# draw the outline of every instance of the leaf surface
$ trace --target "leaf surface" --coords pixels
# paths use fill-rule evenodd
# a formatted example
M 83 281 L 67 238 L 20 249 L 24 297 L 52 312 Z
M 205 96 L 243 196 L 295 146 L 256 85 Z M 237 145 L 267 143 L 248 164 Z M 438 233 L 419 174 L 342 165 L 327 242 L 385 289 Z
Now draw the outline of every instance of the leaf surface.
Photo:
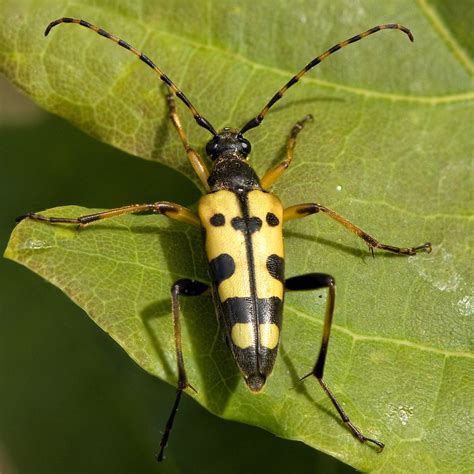
M 338 285 L 335 317 L 325 377 L 352 420 L 367 434 L 387 444 L 383 455 L 359 444 L 341 424 L 330 403 L 313 379 L 299 385 L 298 379 L 312 368 L 318 352 L 325 302 L 325 292 L 287 295 L 280 359 L 263 395 L 255 396 L 247 391 L 222 339 L 209 298 L 193 298 L 183 302 L 185 360 L 191 383 L 199 389 L 196 399 L 209 410 L 224 417 L 258 425 L 282 437 L 300 440 L 365 471 L 402 471 L 408 462 L 415 471 L 468 469 L 472 448 L 468 440 L 473 426 L 470 386 L 473 382 L 472 197 L 472 46 L 465 30 L 439 2 L 399 2 L 387 5 L 371 0 L 349 6 L 342 1 L 298 2 L 291 6 L 278 2 L 144 2 L 75 2 L 65 7 L 51 1 L 14 2 L 1 0 L 0 70 L 43 107 L 64 117 L 92 135 L 129 153 L 174 167 L 196 182 L 169 119 L 158 79 L 137 58 L 112 43 L 77 25 L 61 25 L 45 40 L 42 35 L 47 22 L 62 16 L 81 17 L 117 34 L 150 56 L 182 89 L 214 127 L 241 126 L 258 112 L 273 93 L 309 60 L 337 42 L 379 23 L 396 21 L 411 27 L 416 39 L 414 46 L 398 31 L 382 32 L 333 56 L 305 77 L 270 113 L 260 127 L 246 134 L 253 144 L 251 159 L 259 175 L 284 156 L 286 136 L 294 123 L 310 112 L 316 120 L 300 134 L 293 165 L 273 189 L 286 205 L 315 201 L 328 205 L 387 244 L 409 246 L 432 241 L 434 252 L 406 258 L 377 253 L 373 260 L 362 242 L 322 215 L 287 224 L 285 237 L 287 276 L 319 271 L 333 274 Z M 24 221 L 15 230 L 5 254 L 36 272 L 61 289 L 121 345 L 137 363 L 151 373 L 175 384 L 176 372 L 169 295 L 170 284 L 179 277 L 208 280 L 199 231 L 157 216 L 129 216 L 98 223 L 82 229 Z M 178 109 L 192 143 L 202 150 L 210 136 L 194 122 L 184 106 Z M 70 207 L 45 211 L 45 215 L 76 216 L 92 210 Z M 457 8 L 467 15 L 468 2 L 457 2 Z

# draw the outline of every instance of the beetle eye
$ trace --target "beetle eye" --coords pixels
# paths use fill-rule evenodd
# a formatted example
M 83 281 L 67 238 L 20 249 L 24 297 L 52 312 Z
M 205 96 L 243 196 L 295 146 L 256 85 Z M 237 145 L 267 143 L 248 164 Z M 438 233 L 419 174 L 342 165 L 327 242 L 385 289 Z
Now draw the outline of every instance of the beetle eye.
M 241 144 L 243 153 L 247 155 L 250 153 L 251 149 L 251 145 L 249 141 L 245 139 L 242 139 Z
M 213 159 L 215 159 L 215 156 L 213 156 L 217 153 L 218 149 L 218 144 L 213 140 L 212 140 L 208 142 L 206 146 L 206 151 L 207 155 Z

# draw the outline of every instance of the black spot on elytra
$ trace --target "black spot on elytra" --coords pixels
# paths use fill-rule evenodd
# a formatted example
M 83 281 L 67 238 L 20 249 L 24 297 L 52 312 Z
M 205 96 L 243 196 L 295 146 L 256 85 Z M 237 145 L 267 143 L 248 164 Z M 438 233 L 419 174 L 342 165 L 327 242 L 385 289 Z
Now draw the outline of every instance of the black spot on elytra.
M 229 278 L 234 274 L 235 270 L 235 263 L 233 258 L 228 254 L 222 254 L 217 257 L 213 259 L 209 262 L 210 270 L 212 276 L 214 281 L 217 286 L 223 281 Z
M 262 222 L 260 218 L 256 217 L 245 218 L 239 217 L 234 217 L 231 222 L 232 227 L 236 230 L 239 230 L 246 233 L 247 229 L 251 234 L 260 230 L 262 225 Z
M 266 220 L 267 224 L 273 227 L 276 226 L 278 226 L 280 222 L 277 216 L 274 214 L 270 212 L 268 212 L 266 216 Z
M 215 214 L 210 218 L 210 220 L 211 225 L 218 227 L 219 226 L 223 226 L 225 223 L 225 217 L 223 214 L 219 213 Z
M 284 283 L 284 259 L 276 254 L 272 254 L 267 258 L 266 265 L 268 271 L 272 277 Z

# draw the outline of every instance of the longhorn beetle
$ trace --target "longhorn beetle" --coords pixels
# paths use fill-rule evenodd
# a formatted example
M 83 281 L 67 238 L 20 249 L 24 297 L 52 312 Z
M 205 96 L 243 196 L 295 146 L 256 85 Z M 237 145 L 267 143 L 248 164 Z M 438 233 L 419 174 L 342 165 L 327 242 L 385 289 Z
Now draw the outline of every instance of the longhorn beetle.
M 323 375 L 335 303 L 335 280 L 330 274 L 312 273 L 284 279 L 284 253 L 282 227 L 286 222 L 319 213 L 323 213 L 341 224 L 366 242 L 371 252 L 375 249 L 406 255 L 413 255 L 418 251 L 431 251 L 430 243 L 404 248 L 383 244 L 334 211 L 318 203 L 305 203 L 284 208 L 278 198 L 268 190 L 291 164 L 298 134 L 312 117 L 308 115 L 294 125 L 288 137 L 285 159 L 270 169 L 260 179 L 247 161 L 252 146 L 244 136 L 247 131 L 259 126 L 270 109 L 304 74 L 341 48 L 385 29 L 401 30 L 413 41 L 411 30 L 399 24 L 387 24 L 379 25 L 337 44 L 312 60 L 280 89 L 276 93 L 259 113 L 238 130 L 227 127 L 218 131 L 203 117 L 180 89 L 152 60 L 125 41 L 84 20 L 72 18 L 60 18 L 50 23 L 45 30 L 46 37 L 52 28 L 62 23 L 75 23 L 90 29 L 130 51 L 156 72 L 169 89 L 167 100 L 170 118 L 179 135 L 190 163 L 206 191 L 199 201 L 197 213 L 175 203 L 160 201 L 150 204 L 135 204 L 74 218 L 50 217 L 32 213 L 19 217 L 18 221 L 27 218 L 48 223 L 76 224 L 82 227 L 99 220 L 135 213 L 150 213 L 159 214 L 202 229 L 211 285 L 189 279 L 179 279 L 171 286 L 171 298 L 178 373 L 176 398 L 162 436 L 157 461 L 162 459 L 184 389 L 195 390 L 188 381 L 182 352 L 179 296 L 198 296 L 211 292 L 219 319 L 224 328 L 226 341 L 250 391 L 256 393 L 261 391 L 273 369 L 279 345 L 285 291 L 317 290 L 327 287 L 328 293 L 320 351 L 313 369 L 301 379 L 314 375 L 348 428 L 359 441 L 373 443 L 381 450 L 385 447 L 382 442 L 366 436 L 351 421 L 324 380 Z M 180 121 L 175 104 L 175 96 L 179 98 L 191 112 L 198 125 L 212 134 L 206 146 L 206 153 L 213 163 L 210 173 L 204 160 L 190 144 Z

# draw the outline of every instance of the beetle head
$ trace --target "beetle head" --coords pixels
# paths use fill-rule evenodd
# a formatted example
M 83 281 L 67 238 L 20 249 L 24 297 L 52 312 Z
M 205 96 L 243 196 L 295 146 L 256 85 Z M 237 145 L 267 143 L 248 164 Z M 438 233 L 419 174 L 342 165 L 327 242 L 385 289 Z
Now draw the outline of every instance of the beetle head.
M 213 137 L 206 145 L 206 153 L 213 161 L 225 154 L 231 154 L 237 157 L 241 157 L 242 159 L 246 159 L 251 150 L 251 145 L 249 141 L 243 137 L 241 133 L 226 127 Z

